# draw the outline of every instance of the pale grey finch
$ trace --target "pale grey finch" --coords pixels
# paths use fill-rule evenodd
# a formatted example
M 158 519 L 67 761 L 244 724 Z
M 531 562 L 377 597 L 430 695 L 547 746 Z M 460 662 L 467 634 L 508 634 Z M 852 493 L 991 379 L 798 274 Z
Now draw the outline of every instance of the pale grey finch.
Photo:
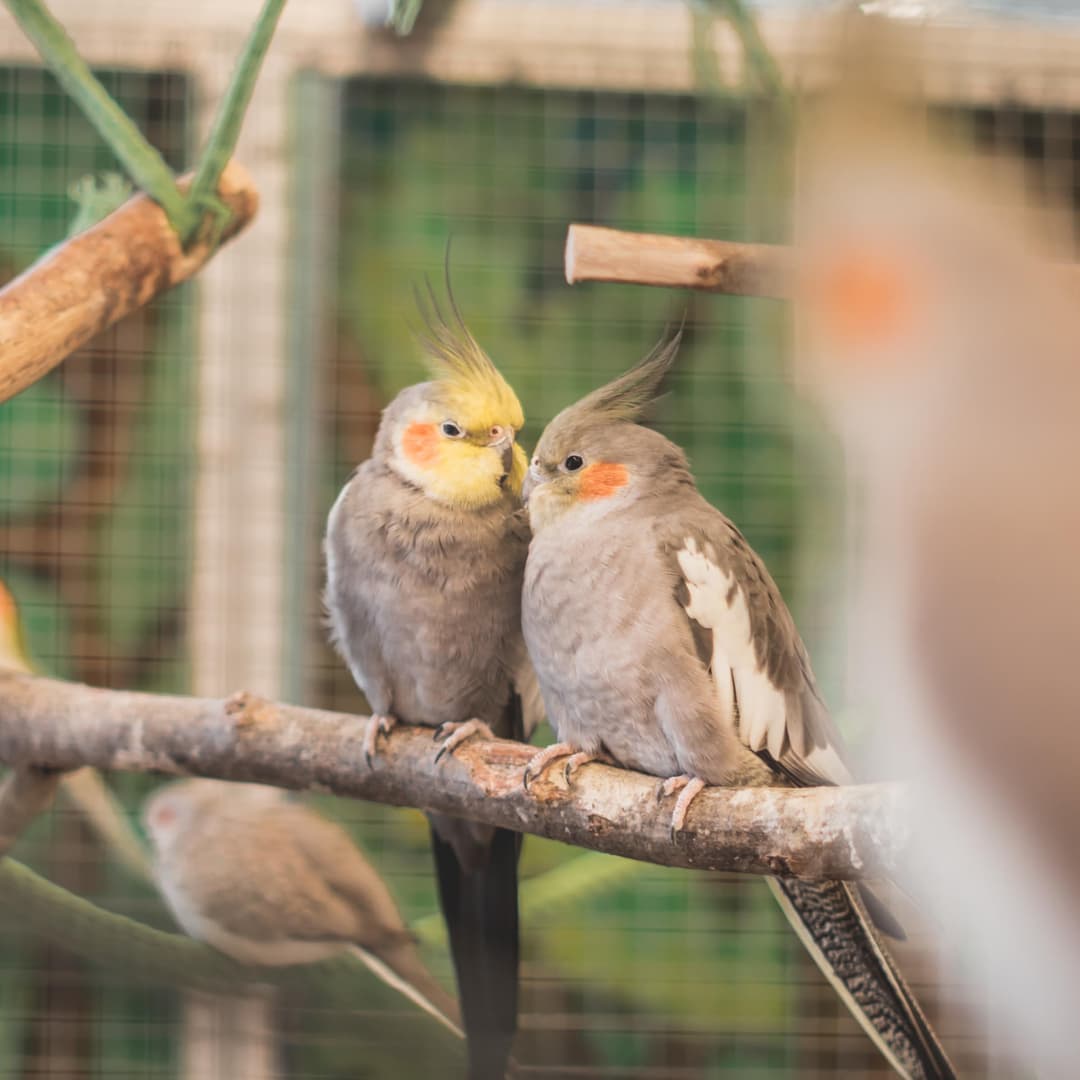
M 398 721 L 442 728 L 445 752 L 479 730 L 507 738 L 526 739 L 540 716 L 540 699 L 520 630 L 521 585 L 529 534 L 519 495 L 527 460 L 514 438 L 525 420 L 516 396 L 464 324 L 451 296 L 451 321 L 445 320 L 432 296 L 425 344 L 433 380 L 404 390 L 384 409 L 372 457 L 357 469 L 330 512 L 325 545 L 328 574 L 326 597 L 333 639 L 375 712 L 367 744 L 374 755 L 376 735 Z M 432 815 L 432 838 L 442 909 L 447 924 L 468 1040 L 470 1078 L 488 1080 L 504 1076 L 516 1026 L 518 968 L 517 861 L 521 838 L 513 832 Z
M 690 802 L 703 785 L 823 785 L 849 782 L 840 738 L 818 691 L 805 649 L 777 586 L 737 528 L 698 493 L 684 453 L 664 436 L 637 423 L 654 396 L 678 349 L 678 336 L 659 346 L 632 370 L 559 414 L 541 436 L 523 488 L 534 535 L 526 568 L 522 610 L 524 633 L 550 719 L 561 743 L 540 753 L 526 772 L 529 777 L 556 757 L 569 754 L 568 770 L 596 756 L 664 778 L 663 795 L 680 791 L 673 815 L 673 834 L 685 827 Z M 881 926 L 895 930 L 895 923 L 869 892 L 849 883 L 769 879 L 782 908 L 824 973 L 897 1071 L 910 1078 L 952 1077 L 952 1067 L 871 924 L 868 903 Z
M 144 804 L 143 819 L 155 851 L 155 876 L 161 892 L 180 926 L 192 937 L 209 944 L 240 963 L 256 966 L 282 966 L 317 962 L 349 949 L 378 976 L 461 1037 L 458 1005 L 427 970 L 386 885 L 343 828 L 271 788 L 206 780 L 185 780 L 157 789 Z

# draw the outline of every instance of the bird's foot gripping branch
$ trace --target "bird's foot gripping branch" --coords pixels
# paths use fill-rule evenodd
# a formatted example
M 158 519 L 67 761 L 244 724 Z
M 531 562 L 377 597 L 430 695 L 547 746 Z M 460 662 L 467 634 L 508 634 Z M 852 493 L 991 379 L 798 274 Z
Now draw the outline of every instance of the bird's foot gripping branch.
M 583 766 L 568 789 L 559 780 L 559 769 L 524 788 L 521 778 L 536 748 L 505 740 L 471 739 L 441 761 L 430 730 L 402 724 L 387 736 L 370 766 L 363 751 L 367 718 L 270 702 L 246 693 L 215 700 L 105 690 L 7 671 L 0 674 L 3 722 L 0 726 L 0 762 L 12 767 L 69 770 L 88 765 L 104 769 L 258 782 L 294 790 L 312 790 L 464 817 L 606 853 L 668 866 L 826 879 L 886 876 L 897 869 L 906 840 L 903 790 L 893 784 L 825 788 L 707 788 L 695 800 L 684 829 L 673 844 L 670 833 L 670 809 L 656 802 L 656 778 L 599 764 Z

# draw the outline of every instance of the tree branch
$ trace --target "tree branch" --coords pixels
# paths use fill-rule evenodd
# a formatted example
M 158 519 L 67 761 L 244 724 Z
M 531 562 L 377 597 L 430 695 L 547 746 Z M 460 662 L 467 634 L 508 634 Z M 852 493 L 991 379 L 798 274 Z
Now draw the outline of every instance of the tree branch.
M 94 227 L 55 248 L 0 291 L 0 403 L 39 380 L 78 347 L 160 293 L 194 275 L 216 248 L 200 242 L 185 252 L 164 211 L 149 197 L 140 193 Z M 217 192 L 232 214 L 224 229 L 223 240 L 234 236 L 250 222 L 258 207 L 258 196 L 248 172 L 234 162 L 224 172 Z
M 568 284 L 595 281 L 687 288 L 738 295 L 784 298 L 791 296 L 793 264 L 790 249 L 779 246 L 743 243 L 630 232 L 591 225 L 571 224 L 568 229 L 565 251 L 565 273 Z
M 370 769 L 363 758 L 362 737 L 367 718 L 272 703 L 244 693 L 223 701 L 111 691 L 15 673 L 0 673 L 0 760 L 11 765 L 71 769 L 81 766 L 257 782 L 292 789 L 317 791 L 457 815 L 591 849 L 663 865 L 816 878 L 848 878 L 886 874 L 895 869 L 906 838 L 899 788 L 889 786 L 805 789 L 707 789 L 692 806 L 687 830 L 673 843 L 669 833 L 671 802 L 658 803 L 656 778 L 599 765 L 584 766 L 567 791 L 556 768 L 524 791 L 521 772 L 534 750 L 515 742 L 471 740 L 439 765 L 431 729 L 402 726 L 387 739 Z

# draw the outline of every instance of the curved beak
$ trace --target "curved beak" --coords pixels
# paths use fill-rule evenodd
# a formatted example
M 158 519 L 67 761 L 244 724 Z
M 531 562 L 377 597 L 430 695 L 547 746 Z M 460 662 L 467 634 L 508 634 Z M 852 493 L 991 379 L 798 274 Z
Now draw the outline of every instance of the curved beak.
M 544 478 L 531 466 L 527 472 L 523 483 L 521 496 L 523 505 L 527 505 L 531 493 L 545 482 Z
M 488 443 L 489 447 L 500 453 L 503 466 L 504 473 L 509 474 L 513 466 L 514 433 L 512 429 L 507 428 Z

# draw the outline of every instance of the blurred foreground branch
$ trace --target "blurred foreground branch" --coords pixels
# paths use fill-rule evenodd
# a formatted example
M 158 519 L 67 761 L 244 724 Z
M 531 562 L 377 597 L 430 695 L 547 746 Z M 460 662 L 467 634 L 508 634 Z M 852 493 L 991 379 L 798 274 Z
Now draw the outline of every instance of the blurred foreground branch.
M 365 762 L 361 741 L 367 718 L 272 703 L 244 693 L 222 701 L 104 690 L 16 673 L 1 673 L 0 690 L 4 721 L 0 728 L 0 760 L 10 765 L 70 769 L 81 766 L 257 782 L 297 790 L 313 790 L 457 815 L 599 851 L 663 865 L 814 878 L 848 878 L 883 875 L 895 869 L 906 838 L 901 790 L 894 786 L 805 789 L 707 789 L 692 806 L 687 830 L 674 844 L 669 836 L 670 803 L 657 803 L 655 778 L 601 765 L 584 766 L 567 791 L 557 767 L 524 791 L 521 775 L 533 749 L 514 742 L 471 740 L 438 765 L 432 730 L 401 726 L 384 742 L 371 768 Z
M 171 287 L 191 277 L 216 250 L 212 244 L 200 241 L 185 252 L 163 209 L 145 195 L 136 195 L 97 225 L 58 246 L 0 291 L 0 402 L 9 399 L 44 376 L 82 344 Z M 221 239 L 233 237 L 253 219 L 259 199 L 250 175 L 234 161 L 225 169 L 217 192 L 231 213 Z

